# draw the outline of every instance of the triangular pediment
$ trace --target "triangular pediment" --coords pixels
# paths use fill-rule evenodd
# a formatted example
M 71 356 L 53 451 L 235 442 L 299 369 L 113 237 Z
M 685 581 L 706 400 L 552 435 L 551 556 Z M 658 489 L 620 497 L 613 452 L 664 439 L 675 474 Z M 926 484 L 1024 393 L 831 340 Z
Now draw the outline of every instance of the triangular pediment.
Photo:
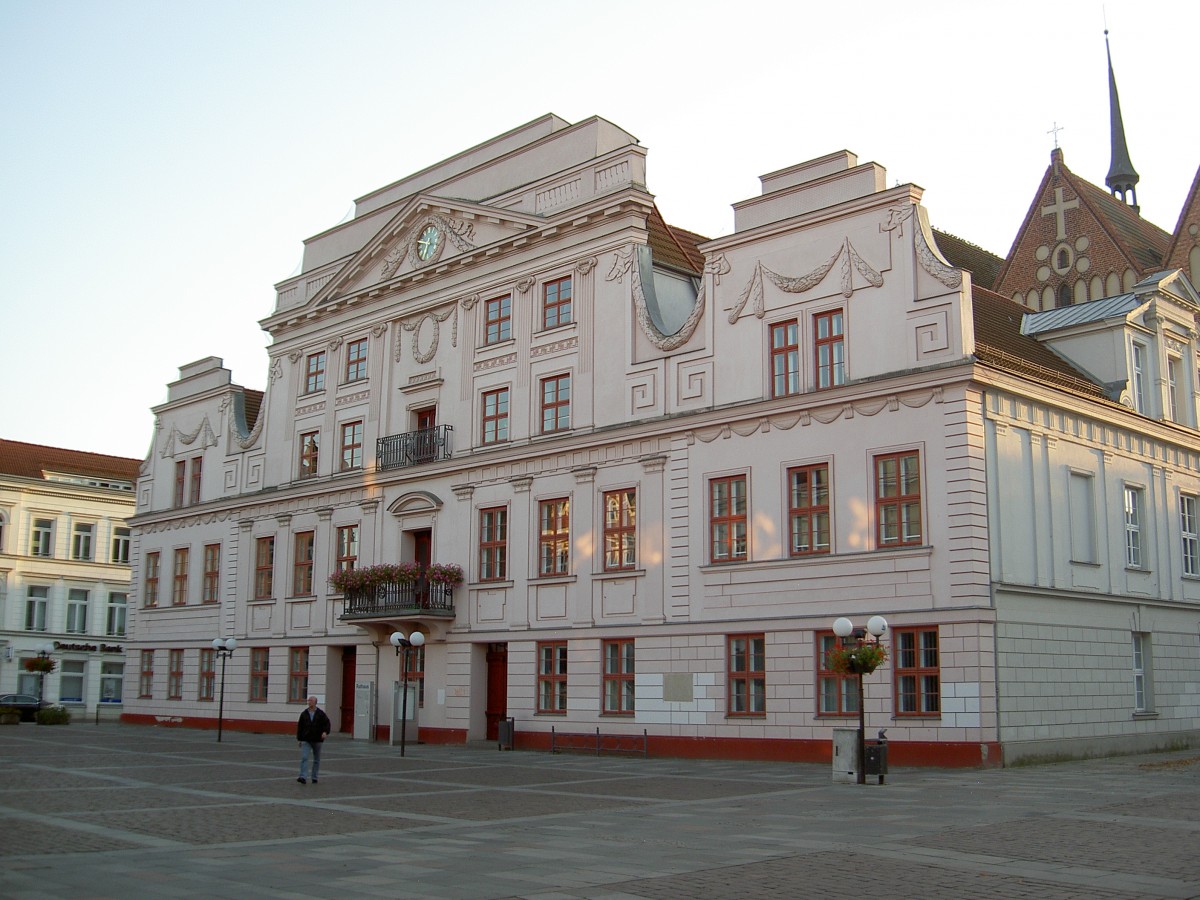
M 511 240 L 546 223 L 539 217 L 474 203 L 422 194 L 409 199 L 377 234 L 366 243 L 314 296 L 310 304 L 318 306 L 393 281 L 417 275 L 429 275 L 462 257 Z

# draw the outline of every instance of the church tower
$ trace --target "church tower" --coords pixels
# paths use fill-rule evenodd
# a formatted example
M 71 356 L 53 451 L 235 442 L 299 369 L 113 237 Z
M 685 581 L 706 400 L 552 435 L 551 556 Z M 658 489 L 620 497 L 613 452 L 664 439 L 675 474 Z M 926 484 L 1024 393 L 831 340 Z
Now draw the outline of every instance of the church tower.
M 1118 93 L 1111 58 L 1107 29 L 1105 29 L 1106 54 L 1108 63 L 1111 145 L 1111 160 L 1105 183 L 1112 193 L 1113 197 L 1130 206 L 1136 212 L 1140 212 L 1136 197 L 1136 186 L 1140 178 L 1131 161 L 1125 136 Z

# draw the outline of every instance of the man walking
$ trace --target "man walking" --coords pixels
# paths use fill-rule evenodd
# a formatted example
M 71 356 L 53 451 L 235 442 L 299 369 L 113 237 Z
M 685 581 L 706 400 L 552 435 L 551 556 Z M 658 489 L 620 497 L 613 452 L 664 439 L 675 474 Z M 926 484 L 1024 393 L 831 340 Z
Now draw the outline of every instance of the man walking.
M 312 781 L 315 785 L 318 781 L 322 744 L 332 728 L 327 714 L 317 706 L 317 696 L 308 696 L 307 707 L 299 716 L 297 727 L 297 737 L 301 750 L 300 772 L 297 781 L 302 784 L 307 784 L 310 752 L 312 759 Z

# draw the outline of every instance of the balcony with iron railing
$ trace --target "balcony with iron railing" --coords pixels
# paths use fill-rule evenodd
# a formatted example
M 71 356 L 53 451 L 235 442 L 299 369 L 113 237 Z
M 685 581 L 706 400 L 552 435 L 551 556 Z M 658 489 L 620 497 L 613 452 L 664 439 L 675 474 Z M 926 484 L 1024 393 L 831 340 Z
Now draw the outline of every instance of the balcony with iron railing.
M 455 614 L 453 598 L 454 585 L 430 583 L 424 578 L 414 583 L 400 583 L 392 582 L 360 588 L 349 588 L 344 591 L 344 611 L 340 618 L 345 621 L 388 618 L 418 618 L 422 617 L 453 618 Z
M 440 425 L 401 434 L 382 437 L 377 440 L 377 469 L 382 470 L 402 468 L 451 458 L 451 447 L 450 434 L 454 429 L 449 425 Z

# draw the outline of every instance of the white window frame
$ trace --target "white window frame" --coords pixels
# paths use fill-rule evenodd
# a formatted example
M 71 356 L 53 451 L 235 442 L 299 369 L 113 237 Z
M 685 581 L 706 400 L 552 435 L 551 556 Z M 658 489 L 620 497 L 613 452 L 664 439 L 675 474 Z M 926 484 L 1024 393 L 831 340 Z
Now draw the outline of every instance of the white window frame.
M 96 528 L 93 523 L 77 523 L 73 526 L 72 534 L 71 559 L 82 561 L 90 561 L 94 559 L 93 547 Z
M 1150 634 L 1145 632 L 1132 632 L 1132 667 L 1135 713 L 1147 713 L 1153 711 L 1153 696 L 1151 667 L 1152 657 Z
M 36 632 L 45 632 L 47 628 L 47 618 L 49 598 L 49 587 L 37 585 L 31 585 L 27 588 L 24 630 Z M 42 593 L 35 595 L 34 591 Z
M 113 637 L 125 637 L 127 626 L 128 594 L 123 592 L 109 592 L 106 619 L 106 636 Z
M 60 662 L 59 689 L 59 703 L 82 704 L 86 697 L 86 676 L 87 664 L 85 659 L 65 659 Z M 73 690 L 72 685 L 76 686 Z
M 1135 485 L 1125 484 L 1123 490 L 1123 504 L 1126 566 L 1130 568 L 1144 568 L 1143 516 L 1145 492 L 1143 488 Z
M 130 561 L 131 537 L 131 529 L 123 526 L 116 526 L 113 531 L 111 563 L 128 565 Z
M 88 609 L 90 598 L 90 593 L 87 589 L 71 588 L 68 592 L 68 598 L 66 612 L 65 632 L 69 634 L 87 634 Z
M 1195 495 L 1180 493 L 1179 499 L 1182 563 L 1183 574 L 1189 576 L 1200 576 L 1200 517 L 1200 499 Z
M 1146 403 L 1145 383 L 1146 379 L 1145 363 L 1148 356 L 1148 351 L 1146 345 L 1135 340 L 1131 342 L 1131 385 L 1135 410 L 1144 415 L 1148 414 Z
M 34 518 L 31 533 L 31 543 L 30 556 L 45 558 L 53 558 L 54 552 L 54 520 L 50 518 Z

